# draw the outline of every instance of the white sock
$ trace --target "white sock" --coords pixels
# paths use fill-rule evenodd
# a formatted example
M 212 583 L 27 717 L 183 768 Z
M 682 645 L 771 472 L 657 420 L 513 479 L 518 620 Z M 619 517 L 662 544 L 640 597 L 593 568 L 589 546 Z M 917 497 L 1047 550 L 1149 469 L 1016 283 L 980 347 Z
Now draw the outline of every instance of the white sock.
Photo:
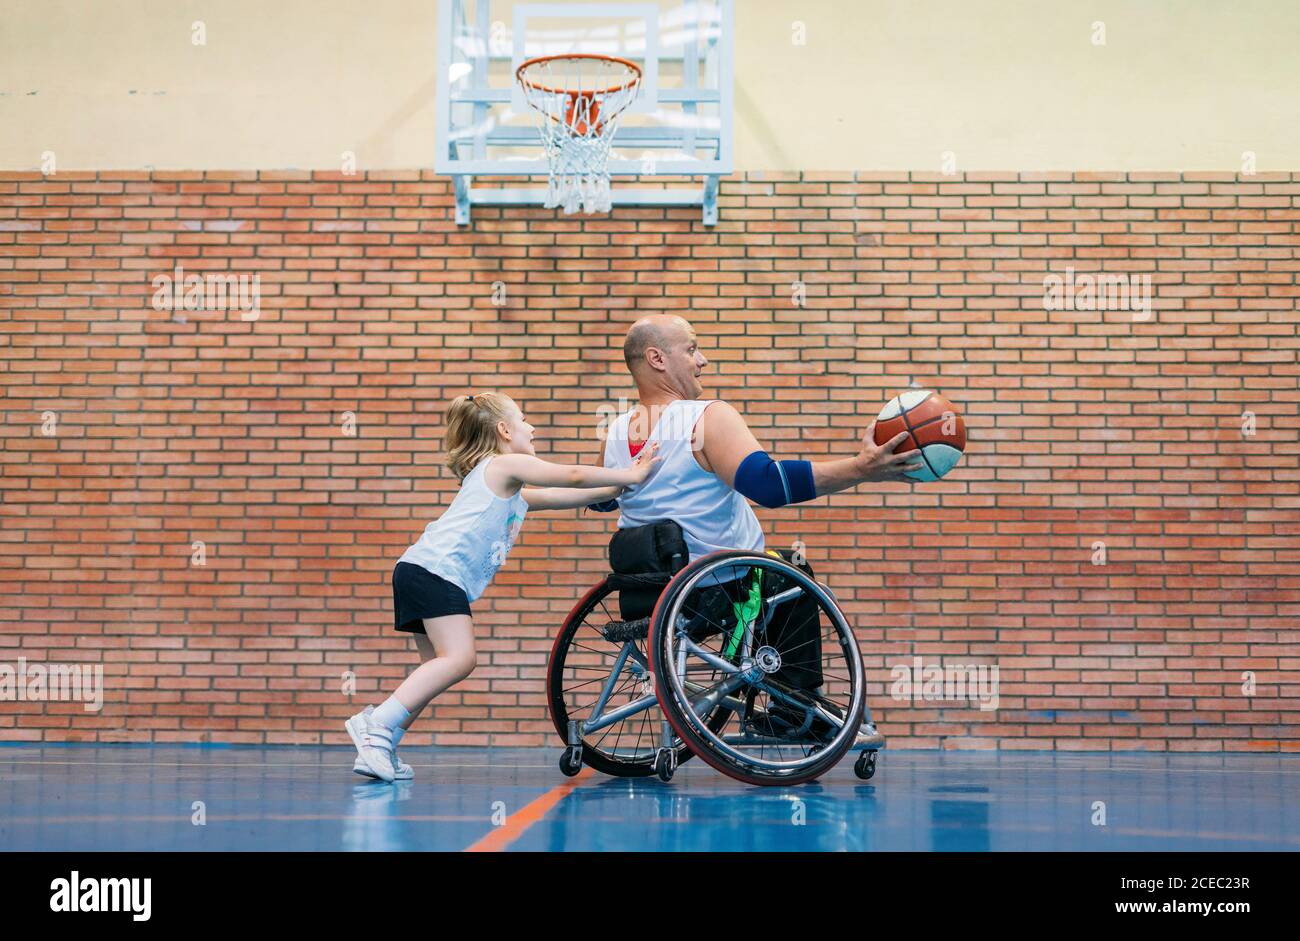
M 395 740 L 398 736 L 397 731 L 409 716 L 409 712 L 394 696 L 390 697 L 377 707 L 372 714 L 373 719 L 393 731 Z
M 392 743 L 395 750 L 406 731 L 407 730 L 399 726 L 392 730 Z

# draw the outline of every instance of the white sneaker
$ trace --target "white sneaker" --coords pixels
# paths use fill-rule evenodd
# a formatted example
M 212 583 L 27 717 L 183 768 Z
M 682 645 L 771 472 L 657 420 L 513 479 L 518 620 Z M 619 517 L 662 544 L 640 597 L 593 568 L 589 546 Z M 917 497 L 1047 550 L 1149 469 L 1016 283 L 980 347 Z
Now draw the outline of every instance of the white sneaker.
M 374 719 L 372 713 L 364 710 L 347 720 L 346 728 L 358 752 L 358 758 L 376 777 L 387 782 L 395 780 L 394 756 L 390 730 L 385 726 Z
M 394 758 L 398 760 L 394 767 L 394 781 L 408 781 L 413 779 L 413 768 L 399 759 L 394 750 Z M 372 778 L 379 779 L 378 775 L 371 771 L 361 758 L 357 757 L 354 762 L 353 771 L 358 774 Z
M 413 767 L 401 761 L 394 747 L 392 754 L 394 771 L 394 781 L 413 780 Z M 353 771 L 358 774 L 379 780 L 379 776 L 373 772 L 359 755 L 354 762 Z M 367 705 L 363 711 L 368 717 L 373 711 L 373 705 Z

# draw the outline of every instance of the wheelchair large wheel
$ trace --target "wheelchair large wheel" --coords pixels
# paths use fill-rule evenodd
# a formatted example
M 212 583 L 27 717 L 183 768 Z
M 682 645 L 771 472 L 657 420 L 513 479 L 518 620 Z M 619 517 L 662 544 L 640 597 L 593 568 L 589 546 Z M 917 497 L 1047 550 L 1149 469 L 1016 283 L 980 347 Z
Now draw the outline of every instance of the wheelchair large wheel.
M 610 624 L 620 624 L 616 591 L 606 579 L 591 589 L 573 608 L 555 640 L 548 665 L 547 682 L 549 709 L 557 732 L 568 744 L 571 721 L 579 725 L 583 763 L 612 776 L 645 777 L 656 773 L 656 757 L 663 743 L 664 717 L 655 696 L 646 645 L 648 625 L 610 640 Z M 602 716 L 637 707 L 630 715 L 591 731 L 580 730 L 598 708 Z M 683 740 L 674 735 L 670 744 L 675 754 L 674 767 L 692 756 Z M 720 709 L 706 724 L 721 727 L 729 717 Z
M 777 558 L 747 551 L 723 551 L 704 556 L 680 570 L 660 596 L 650 620 L 649 646 L 657 696 L 669 723 L 690 749 L 713 767 L 734 778 L 755 785 L 792 785 L 814 780 L 829 770 L 853 747 L 866 705 L 863 663 L 852 631 L 831 594 L 806 572 Z M 726 725 L 717 727 L 718 707 L 725 707 Z

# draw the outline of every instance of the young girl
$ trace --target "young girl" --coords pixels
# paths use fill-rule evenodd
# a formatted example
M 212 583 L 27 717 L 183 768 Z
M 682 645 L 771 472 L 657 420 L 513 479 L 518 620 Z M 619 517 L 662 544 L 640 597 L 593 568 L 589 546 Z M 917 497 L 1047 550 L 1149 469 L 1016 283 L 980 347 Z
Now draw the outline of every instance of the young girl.
M 400 558 L 393 573 L 395 629 L 413 634 L 423 662 L 380 706 L 365 709 L 349 719 L 345 725 L 359 753 L 353 771 L 389 782 L 413 777 L 411 767 L 397 760 L 396 746 L 412 721 L 436 695 L 469 676 L 476 664 L 470 604 L 483 593 L 514 543 L 528 510 L 571 509 L 616 498 L 623 488 L 644 482 L 656 460 L 657 445 L 642 452 L 634 466 L 620 470 L 548 463 L 534 456 L 534 427 L 526 422 L 516 403 L 502 393 L 490 392 L 456 398 L 447 412 L 448 465 L 463 485 L 447 509 Z

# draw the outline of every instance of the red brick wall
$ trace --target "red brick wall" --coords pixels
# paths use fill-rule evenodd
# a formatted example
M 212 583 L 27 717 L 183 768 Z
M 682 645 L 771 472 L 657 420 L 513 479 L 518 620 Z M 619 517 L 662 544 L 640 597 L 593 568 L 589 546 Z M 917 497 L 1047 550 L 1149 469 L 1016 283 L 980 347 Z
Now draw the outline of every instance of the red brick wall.
M 344 743 L 341 718 L 394 685 L 415 660 L 407 640 L 391 631 L 391 565 L 454 490 L 438 449 L 446 399 L 468 389 L 503 388 L 524 403 L 546 455 L 596 462 L 598 407 L 633 393 L 619 355 L 623 330 L 637 315 L 666 310 L 690 316 L 712 361 L 705 392 L 733 401 L 773 453 L 811 458 L 848 455 L 880 404 L 913 382 L 940 390 L 965 410 L 971 442 L 963 465 L 941 484 L 865 487 L 797 508 L 758 512 L 773 546 L 800 540 L 859 628 L 880 724 L 896 746 L 1270 751 L 1300 746 L 1300 419 L 1296 176 L 1184 174 L 761 175 L 724 182 L 721 225 L 706 230 L 693 210 L 621 209 L 601 220 L 563 219 L 540 209 L 478 209 L 471 229 L 455 228 L 448 182 L 429 174 L 110 173 L 0 176 L 0 333 L 5 391 L 0 500 L 0 661 L 103 662 L 108 700 L 98 714 L 74 704 L 0 703 L 0 739 Z M 554 630 L 577 595 L 598 577 L 611 518 L 570 512 L 530 516 L 519 545 L 477 609 L 482 666 L 411 733 L 408 742 L 554 744 L 543 701 L 544 664 Z M 1000 666 L 1000 710 L 890 700 L 890 667 L 914 657 Z M 153 310 L 151 278 L 182 263 L 188 271 L 261 274 L 262 316 Z M 1126 312 L 1045 311 L 1043 276 L 1066 268 L 1152 276 L 1156 311 L 1145 323 Z M 354 701 L 339 693 L 342 673 L 358 674 Z M 791 305 L 793 281 L 806 283 L 806 308 Z M 1091 564 L 1093 542 L 1107 543 L 1107 565 Z M 195 540 L 206 542 L 206 566 L 190 564 Z M 356 413 L 357 435 L 341 432 L 344 411 Z M 506 284 L 505 306 L 493 306 L 492 282 Z M 1255 695 L 1242 695 L 1243 671 L 1255 672 Z

